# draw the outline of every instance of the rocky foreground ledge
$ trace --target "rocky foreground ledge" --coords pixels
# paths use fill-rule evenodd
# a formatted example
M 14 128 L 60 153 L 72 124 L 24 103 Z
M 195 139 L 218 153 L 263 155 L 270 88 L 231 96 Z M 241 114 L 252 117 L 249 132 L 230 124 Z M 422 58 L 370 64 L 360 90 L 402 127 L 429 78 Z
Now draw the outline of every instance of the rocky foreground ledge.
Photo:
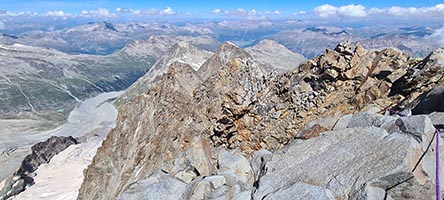
M 380 115 L 390 111 L 413 110 L 413 114 L 426 114 L 444 111 L 440 101 L 433 100 L 442 90 L 430 91 L 444 84 L 444 50 L 438 49 L 424 59 L 415 59 L 396 49 L 386 49 L 378 51 L 366 51 L 360 44 L 341 43 L 335 49 L 302 64 L 298 68 L 280 75 L 269 73 L 246 52 L 230 43 L 224 43 L 197 71 L 184 60 L 179 60 L 165 67 L 165 73 L 148 87 L 138 86 L 143 92 L 120 108 L 116 128 L 108 135 L 85 173 L 85 178 L 77 199 L 297 199 L 430 199 L 435 195 L 434 186 L 434 128 L 429 117 L 423 115 L 403 117 Z M 425 99 L 432 103 L 427 104 L 427 110 L 421 108 Z
M 261 199 L 424 199 L 433 199 L 435 194 L 434 182 L 435 178 L 434 158 L 435 144 L 434 137 L 435 129 L 429 117 L 422 115 L 408 117 L 386 116 L 369 113 L 360 113 L 341 117 L 320 120 L 315 124 L 329 129 L 319 136 L 308 140 L 295 140 L 284 148 L 273 153 L 263 150 L 254 152 L 252 157 L 246 157 L 235 151 L 229 152 L 223 148 L 211 148 L 205 139 L 197 138 L 192 145 L 173 160 L 167 163 L 160 169 L 142 180 L 132 184 L 120 195 L 119 199 Z M 444 173 L 440 173 L 441 179 L 444 178 Z M 444 163 L 442 156 L 440 162 Z

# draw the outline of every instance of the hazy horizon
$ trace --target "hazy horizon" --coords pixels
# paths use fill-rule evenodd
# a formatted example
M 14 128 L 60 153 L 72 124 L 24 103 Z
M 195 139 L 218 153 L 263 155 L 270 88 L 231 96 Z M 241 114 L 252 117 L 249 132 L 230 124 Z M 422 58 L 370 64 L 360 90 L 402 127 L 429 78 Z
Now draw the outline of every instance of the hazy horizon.
M 164 1 L 160 2 L 152 1 L 147 2 L 137 0 L 121 2 L 114 0 L 101 0 L 83 1 L 71 0 L 67 1 L 49 0 L 11 1 L 0 0 L 0 30 L 7 30 L 16 23 L 25 23 L 29 21 L 68 23 L 105 20 L 115 22 L 136 22 L 149 20 L 166 21 L 191 20 L 297 20 L 310 22 L 314 21 L 320 23 L 357 24 L 367 25 L 376 24 L 388 24 L 397 23 L 415 25 L 425 25 L 430 24 L 443 25 L 442 19 L 444 15 L 444 4 L 437 0 L 423 1 L 384 1 L 380 0 L 372 1 L 347 1 L 341 0 L 331 1 L 323 1 L 293 2 L 282 0 L 270 2 L 246 0 L 242 1 L 216 1 L 206 2 L 198 0 L 188 1 Z

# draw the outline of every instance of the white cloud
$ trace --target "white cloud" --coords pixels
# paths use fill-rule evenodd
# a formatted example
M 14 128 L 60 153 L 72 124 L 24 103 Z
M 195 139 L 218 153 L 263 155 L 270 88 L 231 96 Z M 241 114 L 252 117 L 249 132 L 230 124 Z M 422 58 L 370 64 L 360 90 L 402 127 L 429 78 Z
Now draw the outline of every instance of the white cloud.
M 401 16 L 405 15 L 406 16 L 414 14 L 416 14 L 418 10 L 415 8 L 414 7 L 410 8 L 404 8 L 395 6 L 395 7 L 388 8 L 385 12 L 386 12 L 391 15 L 396 16 Z
M 175 10 L 174 12 L 172 8 L 168 6 L 167 8 L 159 12 L 160 15 L 172 15 L 176 14 Z
M 360 5 L 349 4 L 349 5 L 339 7 L 337 10 L 337 14 L 340 16 L 347 17 L 354 17 L 356 18 L 368 16 L 366 10 L 364 6 Z
M 410 17 L 444 17 L 444 4 L 438 4 L 434 6 L 426 7 L 402 7 L 396 6 L 385 8 L 372 8 L 368 10 L 362 5 L 357 5 L 351 4 L 338 7 L 329 4 L 325 4 L 314 8 L 315 13 L 319 16 L 324 18 L 329 17 L 337 17 L 335 16 L 358 18 L 365 17 L 369 15 L 383 15 L 387 16 Z
M 212 11 L 213 12 L 211 13 L 218 14 L 222 11 L 219 9 L 215 9 Z
M 295 15 L 304 15 L 308 13 L 305 11 L 299 11 L 292 14 Z
M 130 14 L 131 13 L 135 15 L 141 15 L 142 13 L 142 11 L 140 10 L 131 10 Z
M 135 11 L 133 9 L 123 8 L 116 8 L 115 12 L 118 13 L 131 13 Z
M 386 11 L 384 9 L 376 8 L 372 8 L 367 12 L 370 14 L 382 14 Z
M 127 8 L 116 8 L 115 12 L 119 14 L 127 14 L 140 15 L 145 11 L 139 10 L 135 10 Z M 156 12 L 158 12 L 157 10 Z
M 108 17 L 113 15 L 114 14 L 110 13 L 108 9 L 102 8 L 98 8 L 100 9 L 97 9 L 96 13 L 100 16 Z
M 69 13 L 67 13 L 63 12 L 65 11 L 59 10 L 57 11 L 49 11 L 43 14 L 42 15 L 42 16 L 55 17 L 68 17 L 73 15 Z
M 148 10 L 135 10 L 127 8 L 117 8 L 116 7 L 115 12 L 110 12 L 109 10 L 102 8 L 97 9 L 99 10 L 92 10 L 86 11 L 88 10 L 83 10 L 80 12 L 80 16 L 89 17 L 89 16 L 102 17 L 107 17 L 105 18 L 113 17 L 117 17 L 118 14 L 130 14 L 139 16 L 143 16 L 143 15 L 147 16 L 168 15 L 176 15 L 177 13 L 169 6 L 162 10 L 157 9 L 153 9 L 155 8 Z
M 314 14 L 324 18 L 332 17 L 341 18 L 361 18 L 369 16 L 375 16 L 417 18 L 427 19 L 430 18 L 439 19 L 444 18 L 444 4 L 438 4 L 434 6 L 426 7 L 402 7 L 396 6 L 384 8 L 378 8 L 376 7 L 367 9 L 362 5 L 351 4 L 339 6 L 335 6 L 328 4 L 324 4 L 314 8 Z M 168 6 L 164 9 L 157 9 L 135 10 L 127 8 L 117 8 L 111 11 L 104 8 L 100 8 L 96 10 L 83 10 L 78 13 L 68 13 L 63 10 L 55 10 L 42 13 L 24 12 L 12 12 L 4 10 L 0 10 L 0 17 L 4 16 L 9 17 L 41 17 L 64 18 L 62 19 L 81 17 L 114 18 L 114 17 L 134 15 L 135 16 L 161 16 L 172 15 L 185 16 L 194 14 L 198 17 L 199 13 L 189 13 L 185 11 L 182 13 L 177 12 Z M 258 10 L 254 9 L 248 10 L 242 8 L 227 10 L 216 8 L 209 12 L 216 15 L 249 19 L 265 19 L 279 16 L 284 14 L 279 10 Z M 312 12 L 301 11 L 297 11 L 292 15 L 305 15 Z
M 0 14 L 0 16 L 18 17 L 19 16 L 36 16 L 39 14 L 31 12 L 30 11 L 22 12 L 15 12 L 5 11 L 1 11 Z
M 63 12 L 65 11 L 60 10 L 56 11 L 49 11 L 45 13 L 39 15 L 45 17 L 49 17 L 60 18 L 65 20 L 69 18 L 67 17 L 75 17 L 75 15 L 68 13 Z
M 412 7 L 400 7 L 396 6 L 384 9 L 372 9 L 370 10 L 374 12 L 373 13 L 383 14 L 395 16 L 403 16 L 412 17 L 416 16 L 431 17 L 444 17 L 444 4 L 437 4 L 437 5 L 429 7 L 418 7 L 420 8 Z
M 164 9 L 155 9 L 155 8 L 147 10 L 135 10 L 127 8 L 121 8 L 119 7 L 112 11 L 104 8 L 99 8 L 95 10 L 82 10 L 77 13 L 69 13 L 62 10 L 56 10 L 48 11 L 43 13 L 27 12 L 12 12 L 4 10 L 0 10 L 0 17 L 47 17 L 64 19 L 73 18 L 90 18 L 90 17 L 107 19 L 110 18 L 115 18 L 123 15 L 128 16 L 126 15 L 143 16 L 157 16 L 176 15 L 180 14 L 168 6 Z M 186 12 L 181 14 L 183 16 L 189 16 L 193 13 Z
M 321 17 L 328 17 L 337 15 L 337 12 L 338 8 L 329 4 L 325 4 L 314 8 L 315 13 L 319 15 Z
M 0 30 L 5 29 L 6 29 L 6 25 L 1 21 L 0 22 Z
M 167 15 L 177 15 L 178 13 L 174 11 L 171 7 L 167 7 L 163 10 L 156 9 L 142 10 L 136 10 L 125 8 L 116 8 L 116 13 L 121 14 L 130 14 L 140 16 L 148 16 Z M 187 15 L 191 13 L 186 13 L 183 15 Z
M 96 10 L 83 10 L 80 12 L 80 16 L 87 17 L 106 17 L 104 18 L 115 17 L 116 15 L 116 14 L 111 12 L 107 9 L 103 8 L 100 8 Z
M 367 13 L 365 7 L 361 5 L 357 5 L 351 4 L 343 6 L 337 7 L 333 6 L 329 4 L 325 4 L 314 8 L 315 13 L 319 15 L 321 17 L 327 17 L 336 16 L 347 17 L 358 18 L 367 16 Z
M 259 11 L 255 9 L 250 10 L 246 10 L 242 8 L 237 8 L 239 9 L 232 10 L 228 10 L 214 9 L 212 12 L 213 14 L 218 15 L 222 14 L 223 15 L 229 17 L 237 17 L 249 19 L 253 20 L 256 19 L 266 19 L 270 16 L 274 15 L 274 16 L 283 14 L 279 10 L 271 11 Z

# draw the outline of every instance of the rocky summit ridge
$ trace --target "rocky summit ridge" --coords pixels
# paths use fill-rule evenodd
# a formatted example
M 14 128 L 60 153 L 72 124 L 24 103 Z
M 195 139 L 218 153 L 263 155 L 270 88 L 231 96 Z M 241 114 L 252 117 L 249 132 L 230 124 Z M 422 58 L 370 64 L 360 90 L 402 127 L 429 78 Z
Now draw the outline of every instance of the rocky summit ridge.
M 154 87 L 156 83 L 160 80 L 161 76 L 166 73 L 172 63 L 176 62 L 180 62 L 189 64 L 193 70 L 197 71 L 200 67 L 212 54 L 212 53 L 201 49 L 183 41 L 179 41 L 168 50 L 160 57 L 148 71 L 145 75 L 140 78 L 126 90 L 125 95 L 119 98 L 118 103 L 122 103 L 131 99 L 135 96 L 146 91 L 149 87 Z
M 120 107 L 117 124 L 104 141 L 88 169 L 84 172 L 85 178 L 77 199 L 318 199 L 431 199 L 434 195 L 434 137 L 436 120 L 432 120 L 426 115 L 402 116 L 389 116 L 390 112 L 411 109 L 416 113 L 428 114 L 432 112 L 442 111 L 442 106 L 436 97 L 443 93 L 443 49 L 438 49 L 424 59 L 416 59 L 396 49 L 389 48 L 379 51 L 367 51 L 358 43 L 342 42 L 333 50 L 327 49 L 325 53 L 301 64 L 297 68 L 282 74 L 268 73 L 260 62 L 244 50 L 231 43 L 225 43 L 196 70 L 189 63 L 176 61 L 169 64 L 156 83 Z M 424 101 L 436 103 L 428 103 L 423 109 Z M 439 176 L 444 177 L 443 171 Z

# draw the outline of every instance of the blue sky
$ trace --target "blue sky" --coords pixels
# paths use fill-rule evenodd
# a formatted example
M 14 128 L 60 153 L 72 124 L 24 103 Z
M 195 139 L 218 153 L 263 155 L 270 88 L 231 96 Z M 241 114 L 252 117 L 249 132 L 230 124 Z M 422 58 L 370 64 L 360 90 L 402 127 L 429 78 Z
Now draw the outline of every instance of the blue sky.
M 207 18 L 236 18 L 259 19 L 286 18 L 310 18 L 315 17 L 337 19 L 364 19 L 370 17 L 392 17 L 417 19 L 418 18 L 424 19 L 431 18 L 438 20 L 444 18 L 444 2 L 437 0 L 385 0 L 357 1 L 337 0 L 333 1 L 319 0 L 266 0 L 195 0 L 181 1 L 165 0 L 161 1 L 155 0 L 128 0 L 124 1 L 110 0 L 89 0 L 85 1 L 71 0 L 0 0 L 0 18 L 6 16 L 38 16 L 68 18 L 83 17 L 94 17 L 109 18 L 132 15 L 136 17 L 169 16 L 177 16 L 181 17 L 188 16 Z
M 88 0 L 86 1 L 72 0 L 63 1 L 59 0 L 0 0 L 0 10 L 6 10 L 14 12 L 28 11 L 40 13 L 55 10 L 61 10 L 72 13 L 77 13 L 83 10 L 91 10 L 101 8 L 105 8 L 110 10 L 114 10 L 119 7 L 121 8 L 142 9 L 153 9 L 151 8 L 163 9 L 168 6 L 177 11 L 182 12 L 194 12 L 211 11 L 214 9 L 236 9 L 240 8 L 248 10 L 254 9 L 259 11 L 274 10 L 279 10 L 284 13 L 292 13 L 298 11 L 311 11 L 319 5 L 328 4 L 335 6 L 341 6 L 351 4 L 360 4 L 368 8 L 376 7 L 381 8 L 396 6 L 403 7 L 423 7 L 432 6 L 444 2 L 437 0 L 383 0 L 361 1 L 334 0 L 336 1 L 314 0 L 309 1 L 297 0 L 246 0 L 195 0 L 181 1 L 165 0 L 161 1 L 151 0 L 128 0 L 124 1 L 110 0 Z

